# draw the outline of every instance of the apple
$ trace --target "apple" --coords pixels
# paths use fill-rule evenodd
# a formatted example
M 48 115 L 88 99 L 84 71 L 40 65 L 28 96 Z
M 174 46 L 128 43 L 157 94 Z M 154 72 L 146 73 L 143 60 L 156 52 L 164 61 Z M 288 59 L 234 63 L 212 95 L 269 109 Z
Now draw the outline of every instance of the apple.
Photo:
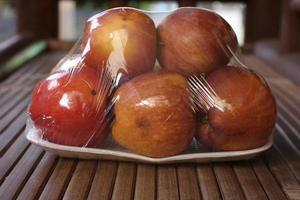
M 232 53 L 236 51 L 238 45 L 235 33 L 229 24 L 220 16 L 215 13 L 208 10 L 197 8 L 188 7 L 184 8 L 180 8 L 168 15 L 158 26 L 158 42 L 157 57 L 161 66 L 169 70 L 174 71 L 186 76 L 194 74 L 207 73 L 218 67 L 226 65 L 232 57 Z
M 32 102 L 29 108 L 29 115 L 35 126 L 39 131 L 43 139 L 63 145 L 78 146 L 82 147 L 87 146 L 95 146 L 103 143 L 107 135 L 109 122 L 108 111 L 110 84 L 103 71 L 98 71 L 92 68 L 86 67 L 69 71 L 61 71 L 51 74 L 36 85 L 32 95 Z
M 171 72 L 160 71 L 143 74 L 134 78 L 121 86 L 116 92 L 114 97 L 115 101 L 114 110 L 115 114 L 115 118 L 112 129 L 112 134 L 116 142 L 122 146 L 130 150 L 139 154 L 151 157 L 162 157 L 171 156 L 180 153 L 188 147 L 194 137 L 196 124 L 193 107 L 189 97 L 188 86 L 187 80 L 181 75 Z
M 271 134 L 276 121 L 276 105 L 275 100 L 266 82 L 259 76 L 251 70 L 243 68 L 231 66 L 225 66 L 210 73 L 206 78 L 207 83 L 211 87 L 210 92 L 210 96 L 202 87 L 198 88 L 199 98 L 210 106 L 204 107 L 206 114 L 199 119 L 197 129 L 197 136 L 200 142 L 205 145 L 214 150 L 230 151 L 251 149 L 259 147 L 267 143 Z
M 127 80 L 140 74 L 151 71 L 153 70 L 156 58 L 156 31 L 154 23 L 150 17 L 143 13 L 133 8 L 114 8 L 100 13 L 88 19 L 85 25 L 82 43 L 82 50 L 83 60 L 88 66 L 97 68 L 108 67 L 113 76 L 115 77 L 121 74 L 122 78 Z

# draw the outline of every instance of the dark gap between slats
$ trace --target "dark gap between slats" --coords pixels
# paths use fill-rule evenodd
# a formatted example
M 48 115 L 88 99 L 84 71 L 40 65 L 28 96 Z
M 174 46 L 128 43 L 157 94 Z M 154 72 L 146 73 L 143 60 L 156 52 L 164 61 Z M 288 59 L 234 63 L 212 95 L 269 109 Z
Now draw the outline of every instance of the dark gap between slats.
M 40 149 L 31 145 L 26 151 L 22 157 L 14 167 L 4 181 L 1 186 L 0 191 L 0 199 L 4 196 L 10 199 L 14 199 L 19 192 L 19 191 L 23 186 L 28 178 L 35 168 L 41 158 L 44 152 Z M 32 159 L 33 161 L 34 162 L 29 162 L 28 159 Z
M 70 181 L 75 170 L 78 163 L 78 160 L 74 160 L 73 166 L 72 167 L 63 186 L 61 192 L 59 196 L 59 199 L 62 199 L 65 193 Z
M 84 195 L 84 199 L 87 199 L 89 194 L 91 190 L 92 184 L 94 180 L 97 169 L 98 163 L 98 161 L 96 165 L 95 163 L 93 170 L 91 174 L 91 176 L 89 180 L 87 188 Z
M 221 191 L 218 184 L 215 173 L 212 166 L 212 163 L 199 163 L 201 164 L 197 164 L 197 168 L 196 171 L 197 179 L 199 183 L 199 188 L 202 199 L 210 199 L 208 198 L 216 199 L 220 199 L 222 195 L 221 196 Z M 201 178 L 205 179 L 209 178 L 209 180 L 202 180 Z M 213 193 L 214 196 L 210 195 Z M 209 191 L 207 190 L 208 188 L 209 190 Z
M 0 172 L 0 186 L 1 186 L 5 178 L 6 177 L 8 176 L 11 171 L 12 171 L 14 167 L 22 157 L 25 153 L 29 147 L 30 145 L 29 141 L 22 150 L 22 148 L 20 154 L 17 154 L 16 157 L 13 158 L 14 160 L 11 164 L 6 170 L 7 171 Z M 1 160 L 3 160 L 3 163 L 6 159 L 5 156 L 7 155 L 5 154 L 4 154 L 2 158 L 1 156 Z M 9 149 L 6 153 L 11 153 L 11 152 L 9 152 Z M 2 167 L 0 169 L 3 170 Z M 15 151 L 14 147 L 13 150 Z M 18 148 L 20 148 L 19 145 Z M 12 154 L 13 153 L 15 152 L 12 152 Z
M 1 119 L 0 120 L 0 137 L 7 128 L 18 118 L 24 113 L 26 114 L 28 104 L 30 100 L 30 96 L 27 96 L 23 101 L 19 103 L 15 108 L 8 113 Z
M 13 143 L 19 135 L 21 135 L 25 129 L 25 120 L 26 116 L 22 115 L 19 116 L 23 118 L 18 118 L 5 130 L 3 134 L 0 135 L 0 157 L 4 156 L 3 155 L 7 150 Z
M 15 199 L 16 199 L 18 195 L 22 189 L 29 178 L 35 169 L 38 164 L 42 158 L 45 152 L 43 151 L 33 165 L 26 175 L 24 180 L 23 180 L 15 193 L 14 197 L 12 198 Z
M 54 199 L 61 199 L 64 191 L 63 191 L 68 184 L 68 179 L 70 179 L 74 171 L 76 166 L 77 160 L 69 159 L 62 158 L 60 157 L 56 165 L 54 170 L 52 172 L 39 197 L 39 199 L 47 199 L 45 198 Z
M 88 196 L 88 200 L 99 199 L 111 199 L 114 187 L 117 174 L 118 166 L 118 162 L 114 161 L 112 161 L 98 160 L 96 171 Z M 109 187 L 106 194 L 102 192 L 101 190 L 102 188 L 103 190 L 102 184 L 104 184 Z M 109 180 L 104 180 L 105 175 L 108 175 L 106 174 L 111 175 L 108 177 L 112 179 Z M 101 192 L 101 196 L 99 196 L 100 193 Z M 100 190 L 100 192 L 99 193 L 99 188 Z
M 225 163 L 221 162 L 223 163 L 214 163 L 213 166 L 214 174 L 215 172 L 217 182 L 221 192 L 222 198 L 226 199 L 228 198 L 230 199 L 235 198 L 240 199 L 244 199 L 246 198 L 242 188 L 241 187 L 240 183 L 231 165 L 231 163 Z M 237 192 L 239 191 L 240 193 L 230 194 L 223 190 L 226 190 L 225 186 L 227 183 L 225 182 L 229 180 L 227 179 L 225 179 L 228 175 L 224 173 L 227 173 L 224 167 L 226 168 L 227 167 L 229 171 L 228 170 L 229 174 L 229 178 L 232 178 L 231 183 L 232 184 L 236 186 L 237 191 L 229 191 L 232 192 Z M 223 179 L 225 180 L 221 180 L 221 178 Z M 218 173 L 221 172 L 221 174 Z M 231 196 L 226 196 L 229 195 Z
M 0 119 L 5 116 L 5 114 L 11 110 L 14 106 L 22 101 L 23 101 L 24 98 L 29 95 L 30 91 L 28 90 L 25 90 L 21 91 L 12 99 L 8 102 L 7 103 L 7 104 L 2 106 L 1 108 L 0 106 Z
M 298 192 L 298 199 L 300 196 L 300 187 L 299 183 L 293 173 L 291 172 L 289 167 L 282 157 L 280 153 L 274 148 L 272 148 L 263 154 L 263 160 L 266 165 L 273 176 L 278 183 L 285 194 L 288 198 L 293 198 L 295 194 L 293 193 L 294 188 L 291 188 L 291 184 Z M 276 170 L 273 170 L 272 168 L 276 167 Z M 277 166 L 281 167 L 282 168 L 277 168 Z M 278 163 L 273 163 L 276 162 Z M 287 182 L 290 181 L 292 182 Z
M 39 163 L 36 167 L 31 175 L 28 179 L 26 184 L 23 188 L 18 195 L 18 199 L 22 200 L 23 199 L 27 199 L 26 193 L 28 193 L 32 194 L 32 198 L 34 199 L 38 199 L 40 196 L 45 186 L 49 179 L 57 164 L 59 159 L 56 155 L 56 157 L 49 170 L 46 174 L 41 183 L 38 187 L 37 191 L 32 191 L 31 189 L 31 185 L 27 185 L 29 181 L 35 182 L 33 175 L 35 175 L 35 173 L 40 167 L 42 161 L 45 156 L 46 156 L 47 152 L 45 152 Z M 34 192 L 36 193 L 33 193 Z
M 250 163 L 249 165 L 249 161 L 245 160 L 247 161 L 238 161 L 234 163 L 233 164 L 233 170 L 242 189 L 246 198 L 247 199 L 254 198 L 253 194 L 256 195 L 261 195 L 256 197 L 255 199 L 268 199 L 266 194 L 262 186 L 261 185 L 259 180 L 255 174 L 254 170 L 252 169 Z M 253 182 L 249 182 L 247 186 L 246 184 L 246 180 L 251 181 Z M 253 180 L 250 179 L 252 178 Z
M 281 135 L 286 133 L 279 133 L 280 131 L 278 130 L 275 132 L 276 136 L 274 137 L 275 143 L 275 147 L 276 149 L 280 154 L 283 159 L 287 164 L 294 175 L 300 184 L 300 164 L 299 162 L 300 158 L 299 153 L 296 152 L 284 138 L 282 138 L 283 136 Z
M 283 191 L 281 190 L 280 185 L 276 179 L 270 171 L 268 167 L 264 162 L 262 157 L 260 156 L 259 156 L 252 160 L 251 161 L 251 166 L 255 174 L 259 181 L 259 182 L 263 188 L 269 199 L 287 199 L 287 197 Z M 268 178 L 269 176 L 268 183 L 266 183 L 267 179 L 262 180 L 264 179 L 262 178 Z M 267 176 L 268 177 L 263 177 L 263 176 Z M 263 170 L 265 169 L 266 171 Z

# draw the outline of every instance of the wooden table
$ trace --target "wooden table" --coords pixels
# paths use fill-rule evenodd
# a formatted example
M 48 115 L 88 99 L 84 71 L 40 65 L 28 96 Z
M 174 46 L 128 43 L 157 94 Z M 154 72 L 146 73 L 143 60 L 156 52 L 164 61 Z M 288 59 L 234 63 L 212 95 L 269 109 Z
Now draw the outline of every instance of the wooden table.
M 300 89 L 288 80 L 277 74 L 255 57 L 250 55 L 245 57 L 245 61 L 248 65 L 262 74 L 269 83 L 277 99 L 278 107 L 278 120 L 274 136 L 274 147 L 262 155 L 252 160 L 246 161 L 222 163 L 194 164 L 162 165 L 150 165 L 99 160 L 81 160 L 60 158 L 29 143 L 25 138 L 23 133 L 25 126 L 27 105 L 30 101 L 30 94 L 34 83 L 46 74 L 64 54 L 64 52 L 50 51 L 38 57 L 13 74 L 0 84 L 0 199 L 62 199 L 123 199 L 159 199 L 163 200 L 192 199 L 300 199 Z

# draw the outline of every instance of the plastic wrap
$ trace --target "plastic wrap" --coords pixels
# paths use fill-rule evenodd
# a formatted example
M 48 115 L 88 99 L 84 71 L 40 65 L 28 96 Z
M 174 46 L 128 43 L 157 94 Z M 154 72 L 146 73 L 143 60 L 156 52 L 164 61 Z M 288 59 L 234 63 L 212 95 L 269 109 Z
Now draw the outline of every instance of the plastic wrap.
M 233 30 L 225 20 L 214 12 L 205 9 L 189 7 L 163 13 L 148 12 L 130 8 L 116 8 L 102 12 L 92 17 L 86 22 L 82 37 L 73 48 L 53 69 L 49 75 L 38 83 L 33 91 L 32 102 L 29 108 L 28 131 L 36 132 L 42 140 L 62 145 L 86 148 L 105 148 L 105 141 L 112 138 L 114 145 L 119 145 L 128 151 L 149 157 L 160 158 L 176 155 L 183 152 L 195 141 L 209 151 L 232 151 L 254 149 L 265 145 L 270 139 L 276 118 L 276 104 L 268 85 L 262 78 L 242 63 L 240 59 L 237 39 Z

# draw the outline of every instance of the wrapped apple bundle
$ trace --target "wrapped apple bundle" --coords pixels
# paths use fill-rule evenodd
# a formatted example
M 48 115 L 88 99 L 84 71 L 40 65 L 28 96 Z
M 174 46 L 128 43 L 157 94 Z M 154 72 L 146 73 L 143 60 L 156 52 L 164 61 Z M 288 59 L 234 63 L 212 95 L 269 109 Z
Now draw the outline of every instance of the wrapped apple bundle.
M 49 76 L 38 83 L 33 91 L 32 102 L 29 108 L 29 114 L 33 129 L 38 130 L 41 138 L 53 143 L 70 146 L 101 148 L 111 134 L 114 144 L 129 151 L 149 157 L 158 158 L 173 156 L 185 151 L 191 144 L 193 140 L 213 151 L 231 151 L 252 149 L 265 145 L 271 136 L 276 119 L 276 102 L 266 82 L 254 72 L 241 65 L 237 55 L 238 43 L 235 33 L 229 24 L 220 16 L 209 10 L 188 7 L 178 9 L 170 13 L 156 16 L 152 19 L 151 14 L 132 8 L 114 8 L 95 15 L 86 21 L 82 38 L 65 58 L 57 64 Z

